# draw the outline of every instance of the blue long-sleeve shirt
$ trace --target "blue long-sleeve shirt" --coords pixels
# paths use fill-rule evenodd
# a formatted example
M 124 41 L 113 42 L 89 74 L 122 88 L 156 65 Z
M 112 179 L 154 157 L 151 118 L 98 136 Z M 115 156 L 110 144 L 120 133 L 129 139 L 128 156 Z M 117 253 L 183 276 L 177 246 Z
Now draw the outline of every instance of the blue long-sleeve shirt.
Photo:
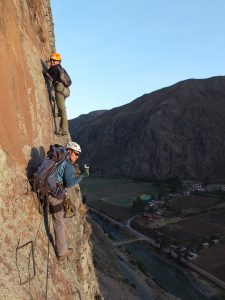
M 69 160 L 65 160 L 61 165 L 59 168 L 58 174 L 57 177 L 57 182 L 62 182 L 64 187 L 68 187 L 67 188 L 74 186 L 73 185 L 79 184 L 82 180 L 84 176 L 83 175 L 75 176 L 75 170 L 73 165 Z

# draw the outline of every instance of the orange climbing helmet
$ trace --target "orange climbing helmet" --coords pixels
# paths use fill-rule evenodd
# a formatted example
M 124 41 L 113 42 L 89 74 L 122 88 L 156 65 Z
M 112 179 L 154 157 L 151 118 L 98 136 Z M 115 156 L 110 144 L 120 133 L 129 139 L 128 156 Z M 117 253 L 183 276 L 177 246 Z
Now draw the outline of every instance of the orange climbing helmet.
M 50 57 L 50 61 L 52 59 L 57 61 L 61 61 L 62 59 L 61 60 L 61 55 L 59 53 L 55 52 L 53 52 Z

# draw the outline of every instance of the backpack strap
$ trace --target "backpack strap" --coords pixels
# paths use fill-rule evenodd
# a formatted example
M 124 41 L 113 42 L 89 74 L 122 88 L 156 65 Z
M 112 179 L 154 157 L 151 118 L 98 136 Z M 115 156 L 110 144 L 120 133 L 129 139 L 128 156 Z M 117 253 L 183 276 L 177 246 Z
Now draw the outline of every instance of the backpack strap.
M 57 171 L 56 181 L 59 183 L 63 183 L 63 178 L 65 167 L 66 167 L 67 159 L 66 159 L 61 162 L 60 163 L 57 167 L 58 167 L 58 173 Z

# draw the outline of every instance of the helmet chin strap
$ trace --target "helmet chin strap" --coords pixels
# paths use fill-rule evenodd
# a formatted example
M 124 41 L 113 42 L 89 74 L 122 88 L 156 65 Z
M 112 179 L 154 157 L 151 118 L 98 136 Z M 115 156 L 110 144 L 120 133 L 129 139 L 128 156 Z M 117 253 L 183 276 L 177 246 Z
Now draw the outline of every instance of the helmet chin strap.
M 70 160 L 71 160 L 71 156 L 72 152 L 71 149 L 66 150 L 68 151 L 67 159 Z

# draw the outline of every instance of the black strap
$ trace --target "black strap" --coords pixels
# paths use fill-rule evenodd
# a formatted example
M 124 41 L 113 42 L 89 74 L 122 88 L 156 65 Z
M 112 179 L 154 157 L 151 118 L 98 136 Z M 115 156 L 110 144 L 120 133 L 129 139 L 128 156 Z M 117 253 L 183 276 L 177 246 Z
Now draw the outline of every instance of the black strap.
M 51 214 L 59 212 L 63 210 L 64 210 L 64 206 L 63 202 L 62 202 L 58 204 L 53 206 L 51 204 L 49 207 L 49 211 Z

